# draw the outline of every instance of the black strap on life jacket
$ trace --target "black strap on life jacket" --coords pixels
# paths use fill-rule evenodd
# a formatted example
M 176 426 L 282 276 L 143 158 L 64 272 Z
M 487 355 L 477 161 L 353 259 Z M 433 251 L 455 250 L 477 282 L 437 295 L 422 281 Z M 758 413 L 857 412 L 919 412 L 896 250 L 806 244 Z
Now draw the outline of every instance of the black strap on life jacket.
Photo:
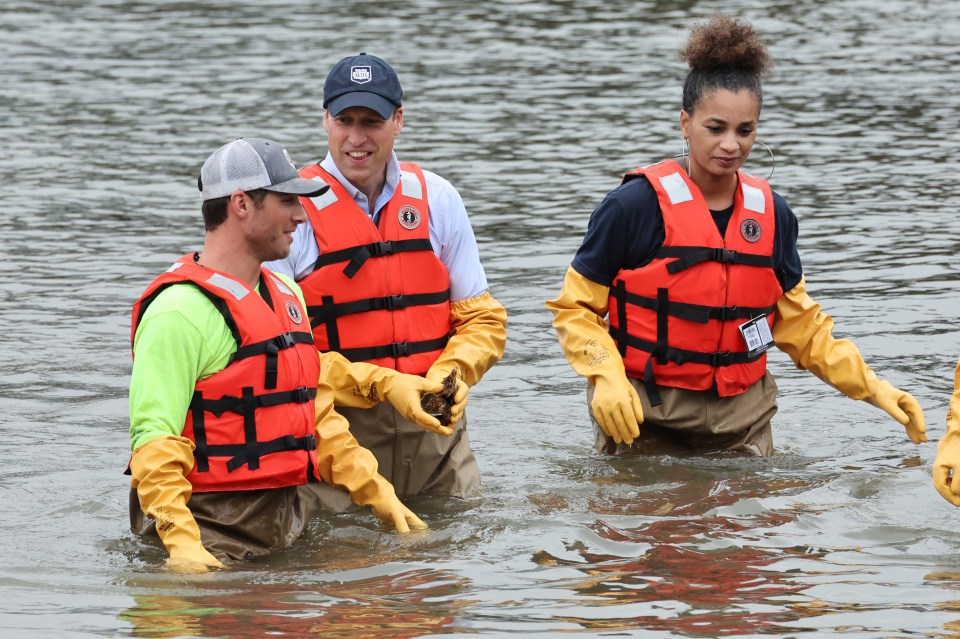
M 746 319 L 771 313 L 775 307 L 712 307 L 669 301 L 668 288 L 658 288 L 656 300 L 628 293 L 622 280 L 617 280 L 611 288 L 612 297 L 616 306 L 620 325 L 609 329 L 617 344 L 621 356 L 625 357 L 627 346 L 651 353 L 644 370 L 644 382 L 651 405 L 656 407 L 662 403 L 653 369 L 654 359 L 659 366 L 671 361 L 680 365 L 688 362 L 706 364 L 715 367 L 755 361 L 762 357 L 762 353 L 749 357 L 746 352 L 720 352 L 708 353 L 670 347 L 668 335 L 669 317 L 673 316 L 704 324 L 711 319 Z M 626 329 L 626 309 L 629 302 L 657 313 L 657 335 L 654 343 L 629 334 Z
M 653 359 L 661 365 L 667 364 L 669 315 L 670 311 L 670 304 L 667 288 L 658 288 L 657 295 L 657 338 L 649 357 L 645 369 L 645 383 L 649 400 L 652 406 L 658 406 L 663 403 L 656 384 L 653 370 Z M 628 332 L 627 338 L 628 346 L 630 342 L 630 336 Z
M 196 468 L 197 472 L 209 472 L 209 458 L 205 428 L 205 423 L 203 409 L 203 400 L 202 393 L 195 390 L 191 400 L 190 407 L 191 412 L 195 446 L 194 455 L 196 459 Z
M 255 413 L 257 408 L 290 403 L 303 403 L 313 400 L 317 393 L 316 387 L 301 387 L 291 390 L 255 395 L 251 387 L 243 387 L 240 397 L 226 396 L 213 400 L 204 398 L 199 391 L 195 391 L 190 406 L 194 434 L 196 466 L 197 472 L 209 472 L 209 458 L 229 456 L 227 467 L 230 473 L 246 463 L 251 470 L 258 470 L 260 457 L 277 452 L 292 450 L 309 450 L 316 447 L 316 440 L 311 436 L 298 438 L 286 436 L 265 442 L 257 441 Z M 205 427 L 205 411 L 218 417 L 228 411 L 244 415 L 244 443 L 229 445 L 208 445 Z
M 609 331 L 616 343 L 621 357 L 626 357 L 627 335 L 627 294 L 625 284 L 623 280 L 617 279 L 611 287 L 611 295 L 614 300 L 614 305 L 617 310 L 618 322 L 618 326 L 610 325 Z
M 299 387 L 291 390 L 268 393 L 253 396 L 252 408 L 268 407 L 288 403 L 304 403 L 315 399 L 317 392 L 317 387 Z M 213 414 L 218 417 L 228 411 L 240 414 L 244 414 L 247 408 L 244 398 L 226 395 L 218 399 L 203 399 L 203 406 L 204 410 Z
M 331 297 L 323 297 L 321 306 L 308 306 L 307 310 L 310 317 L 312 327 L 328 323 L 344 316 L 363 312 L 379 310 L 397 310 L 417 306 L 435 304 L 446 302 L 449 298 L 449 289 L 433 293 L 404 294 L 361 299 L 356 301 L 337 303 L 333 302 Z
M 321 325 L 325 326 L 329 350 L 341 351 L 341 344 L 337 322 L 338 318 L 352 314 L 377 310 L 397 310 L 417 306 L 446 302 L 449 298 L 449 289 L 440 292 L 402 295 L 397 295 L 369 298 L 349 302 L 335 303 L 333 296 L 321 296 L 321 306 L 308 306 L 307 311 L 310 318 L 311 327 L 315 328 Z
M 266 340 L 244 345 L 238 348 L 229 360 L 228 364 L 239 360 L 264 354 L 266 355 L 265 372 L 265 388 L 276 388 L 278 372 L 279 351 L 291 348 L 298 344 L 313 344 L 313 334 L 306 332 L 288 332 Z
M 712 367 L 719 367 L 753 362 L 763 357 L 764 351 L 749 357 L 747 352 L 703 352 L 669 347 L 659 352 L 658 364 L 662 359 L 679 364 L 690 363 L 708 364 Z M 658 343 L 644 340 L 628 335 L 628 345 L 633 348 L 653 353 Z
M 211 454 L 218 456 L 228 456 L 232 458 L 227 461 L 227 471 L 232 472 L 247 463 L 253 469 L 252 461 L 256 461 L 257 467 L 259 467 L 259 458 L 272 453 L 296 450 L 303 450 L 308 451 L 316 449 L 317 443 L 315 434 L 297 438 L 289 434 L 266 442 L 257 442 L 255 449 L 252 454 L 256 457 L 251 457 L 250 447 L 243 445 L 222 445 L 210 446 Z
M 328 346 L 327 350 L 339 352 L 350 361 L 364 361 L 384 357 L 395 357 L 432 351 L 445 346 L 448 336 L 420 342 L 398 342 L 377 346 L 346 349 L 342 348 L 337 322 L 338 318 L 352 314 L 377 310 L 397 310 L 412 307 L 446 302 L 449 298 L 449 289 L 434 293 L 404 294 L 369 298 L 348 302 L 335 303 L 333 296 L 321 296 L 321 306 L 307 306 L 307 312 L 310 317 L 311 327 L 325 326 Z
M 263 301 L 267 304 L 269 308 L 275 312 L 272 296 L 266 283 L 264 278 L 262 276 L 258 282 L 258 291 Z
M 323 324 L 325 324 L 326 334 L 329 350 L 339 350 L 340 346 L 340 337 L 336 317 L 332 317 L 328 315 L 324 319 Z M 307 312 L 310 319 L 311 328 L 314 329 L 322 322 L 317 321 L 315 314 L 323 310 L 321 309 L 335 306 L 333 295 L 323 295 L 321 298 L 321 307 L 307 306 Z
M 721 248 L 690 246 L 662 246 L 655 258 L 680 258 L 667 264 L 668 273 L 673 274 L 707 261 L 713 261 L 728 264 L 735 264 L 760 267 L 773 267 L 772 257 L 767 255 L 744 253 Z
M 439 338 L 427 340 L 406 342 L 395 342 L 383 345 L 342 349 L 338 349 L 338 352 L 350 361 L 366 361 L 381 358 L 397 358 L 442 349 L 450 337 L 446 334 Z
M 775 310 L 776 305 L 761 307 L 733 306 L 714 307 L 673 301 L 669 301 L 667 312 L 671 316 L 697 323 L 704 324 L 711 320 L 717 320 L 752 319 L 760 315 L 767 315 Z M 624 290 L 622 294 L 623 302 L 618 298 L 618 303 L 628 303 L 645 309 L 654 311 L 659 313 L 660 305 L 657 299 L 637 295 Z
M 381 241 L 363 245 L 351 247 L 321 254 L 313 266 L 315 271 L 324 266 L 344 261 L 350 261 L 342 272 L 351 280 L 367 260 L 372 257 L 379 257 L 398 253 L 416 251 L 433 251 L 432 244 L 428 238 L 415 239 Z

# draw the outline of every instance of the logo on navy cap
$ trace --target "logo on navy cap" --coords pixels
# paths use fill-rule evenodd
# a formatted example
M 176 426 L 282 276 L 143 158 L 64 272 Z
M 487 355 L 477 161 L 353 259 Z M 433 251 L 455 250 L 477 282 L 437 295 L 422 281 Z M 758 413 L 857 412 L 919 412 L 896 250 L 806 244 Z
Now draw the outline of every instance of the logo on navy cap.
M 372 68 L 368 65 L 363 66 L 355 66 L 351 67 L 351 79 L 354 83 L 363 84 L 368 83 L 372 81 Z

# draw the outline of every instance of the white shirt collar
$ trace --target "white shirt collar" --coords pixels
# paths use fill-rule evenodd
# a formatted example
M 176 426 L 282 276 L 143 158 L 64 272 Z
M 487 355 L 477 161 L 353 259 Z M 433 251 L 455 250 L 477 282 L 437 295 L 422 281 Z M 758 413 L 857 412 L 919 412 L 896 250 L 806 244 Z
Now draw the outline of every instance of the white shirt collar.
M 345 177 L 339 169 L 328 150 L 326 157 L 320 162 L 320 166 L 337 180 L 350 195 L 362 210 L 366 211 L 371 218 L 375 218 L 375 213 L 384 207 L 393 196 L 400 182 L 400 172 L 399 161 L 395 152 L 391 152 L 391 156 L 387 163 L 385 184 L 378 199 L 371 212 L 366 196 Z

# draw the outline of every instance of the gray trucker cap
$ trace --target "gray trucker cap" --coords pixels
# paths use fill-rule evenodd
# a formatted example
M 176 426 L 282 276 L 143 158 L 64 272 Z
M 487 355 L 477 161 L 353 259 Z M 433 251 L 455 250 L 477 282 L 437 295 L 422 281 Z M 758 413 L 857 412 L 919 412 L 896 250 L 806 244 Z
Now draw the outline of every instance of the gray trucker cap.
M 239 138 L 219 148 L 203 164 L 198 184 L 204 201 L 228 196 L 238 190 L 249 191 L 259 189 L 308 197 L 320 195 L 330 187 L 322 180 L 301 178 L 287 150 L 277 142 L 261 138 Z

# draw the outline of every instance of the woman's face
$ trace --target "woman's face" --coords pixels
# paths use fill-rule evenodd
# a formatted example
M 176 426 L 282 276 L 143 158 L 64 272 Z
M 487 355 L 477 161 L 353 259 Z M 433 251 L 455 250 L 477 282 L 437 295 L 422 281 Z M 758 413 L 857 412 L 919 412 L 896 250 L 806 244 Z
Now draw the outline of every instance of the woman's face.
M 691 179 L 705 178 L 709 175 L 718 178 L 735 174 L 749 155 L 755 140 L 760 107 L 759 99 L 753 92 L 746 90 L 736 92 L 720 89 L 706 94 L 692 114 L 681 110 L 681 132 L 688 141 L 690 152 L 689 170 Z

